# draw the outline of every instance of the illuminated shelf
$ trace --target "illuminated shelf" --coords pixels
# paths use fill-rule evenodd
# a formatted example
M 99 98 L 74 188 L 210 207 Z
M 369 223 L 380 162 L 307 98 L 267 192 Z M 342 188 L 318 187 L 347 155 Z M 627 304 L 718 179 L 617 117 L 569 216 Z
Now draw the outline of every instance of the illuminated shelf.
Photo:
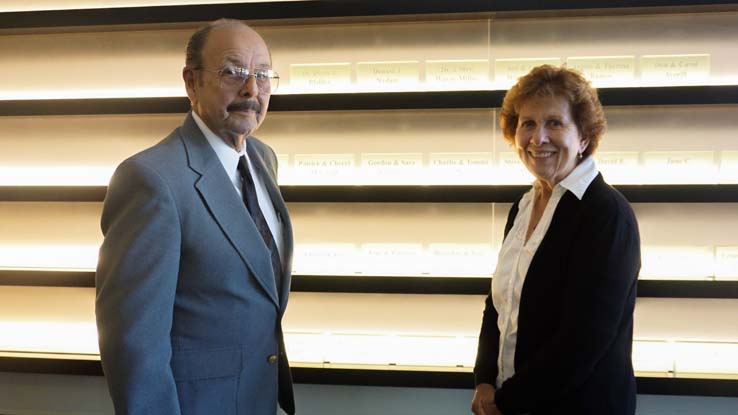
M 292 367 L 293 382 L 303 384 L 358 385 L 367 386 L 420 387 L 463 389 L 473 389 L 473 377 L 468 368 L 457 371 L 435 371 L 356 369 L 336 369 L 305 367 Z M 638 394 L 684 395 L 707 396 L 738 397 L 738 380 L 726 379 L 703 379 L 648 377 L 636 377 Z M 8 372 L 99 376 L 103 375 L 99 360 L 90 360 L 90 356 L 66 358 L 62 355 L 51 357 L 24 357 L 19 353 L 17 357 L 0 356 L 0 371 Z
M 436 91 L 308 94 L 273 95 L 270 102 L 269 111 L 385 110 L 414 109 L 455 109 L 496 108 L 500 107 L 506 91 L 497 90 L 483 91 Z M 186 97 L 137 97 L 132 98 L 76 99 L 20 100 L 0 100 L 0 113 L 4 116 L 108 114 L 186 113 L 191 105 Z M 738 86 L 734 85 L 704 86 L 632 87 L 598 89 L 602 103 L 606 106 L 663 105 L 738 104 Z
M 459 0 L 452 2 L 443 1 L 407 0 L 400 2 L 392 0 L 356 0 L 346 1 L 310 0 L 309 1 L 279 2 L 278 6 L 271 2 L 253 3 L 246 6 L 242 4 L 217 4 L 170 6 L 129 7 L 108 9 L 86 9 L 12 12 L 0 13 L 0 28 L 23 28 L 104 25 L 199 22 L 213 20 L 224 16 L 251 21 L 258 20 L 333 17 L 358 17 L 455 13 L 530 12 L 539 10 L 577 13 L 584 9 L 592 9 L 592 3 L 584 0 L 564 0 L 547 4 L 543 8 L 540 1 L 527 1 L 505 0 L 492 2 L 484 0 Z M 642 7 L 642 13 L 666 13 L 672 11 L 669 7 L 689 6 L 693 9 L 701 6 L 706 12 L 719 5 L 731 6 L 733 2 L 724 0 L 700 1 L 672 0 L 668 1 L 650 0 L 637 1 L 619 0 L 597 5 L 598 13 L 623 13 L 620 9 Z
M 294 367 L 301 371 L 315 369 L 315 382 L 356 382 L 361 385 L 382 382 L 429 382 L 424 376 L 429 372 L 469 389 L 473 385 L 462 378 L 470 375 L 477 346 L 478 320 L 484 296 L 300 293 L 293 293 L 290 309 L 285 316 L 285 340 Z M 0 338 L 0 371 L 100 374 L 94 309 L 95 293 L 92 288 L 0 287 L 0 327 L 5 335 Z M 637 376 L 673 379 L 714 379 L 738 381 L 738 345 L 729 316 L 738 304 L 738 300 L 638 299 L 634 326 L 633 361 Z M 386 373 L 384 380 L 372 380 L 363 376 L 376 371 Z M 330 377 L 342 373 L 335 370 L 345 370 L 346 380 Z M 692 314 L 694 308 L 702 308 L 703 317 Z M 70 361 L 66 366 L 57 360 Z M 709 341 L 694 340 L 714 338 Z M 299 381 L 308 382 L 303 376 Z
M 477 295 L 486 295 L 490 288 L 490 279 L 475 277 L 422 277 L 370 276 L 315 275 L 293 275 L 291 291 L 298 292 L 414 294 Z M 639 280 L 637 290 L 639 298 L 707 298 L 738 299 L 738 281 L 686 281 L 664 280 Z M 0 270 L 0 285 L 31 286 L 82 287 L 95 287 L 94 271 L 13 270 Z
M 358 186 L 328 185 L 322 186 L 301 185 L 297 186 L 281 186 L 282 194 L 286 202 L 293 203 L 305 202 L 376 203 L 513 203 L 531 186 L 525 185 L 434 185 L 430 186 L 400 185 L 396 186 L 376 185 Z M 738 203 L 738 184 L 711 184 L 709 185 L 618 185 L 614 186 L 632 203 Z M 105 186 L 0 186 L 0 201 L 5 202 L 53 201 L 82 202 L 103 201 L 106 191 Z

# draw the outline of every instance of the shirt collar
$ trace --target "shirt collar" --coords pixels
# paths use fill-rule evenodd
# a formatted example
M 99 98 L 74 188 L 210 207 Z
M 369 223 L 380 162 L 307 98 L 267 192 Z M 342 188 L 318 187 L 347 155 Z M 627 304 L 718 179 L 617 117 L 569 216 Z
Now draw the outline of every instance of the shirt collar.
M 248 160 L 248 156 L 246 153 L 246 146 L 244 145 L 242 151 L 238 152 L 234 149 L 226 144 L 224 140 L 214 134 L 194 110 L 192 112 L 193 119 L 200 129 L 208 142 L 215 152 L 226 172 L 233 182 L 236 179 L 238 162 L 241 155 L 245 155 Z
M 599 173 L 596 167 L 594 160 L 592 156 L 588 156 L 581 161 L 569 175 L 556 185 L 572 192 L 579 200 L 581 200 L 586 190 Z

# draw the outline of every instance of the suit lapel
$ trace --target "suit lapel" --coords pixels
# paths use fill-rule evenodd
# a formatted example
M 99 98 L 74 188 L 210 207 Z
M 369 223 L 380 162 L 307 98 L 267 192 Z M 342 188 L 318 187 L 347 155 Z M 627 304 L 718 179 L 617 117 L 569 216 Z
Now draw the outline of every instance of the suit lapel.
M 210 146 L 192 117 L 189 114 L 182 128 L 182 139 L 186 148 L 190 167 L 202 176 L 195 183 L 196 189 L 221 229 L 261 286 L 274 303 L 279 306 L 276 287 L 270 260 L 270 255 L 246 209 L 244 204 L 233 187 L 230 180 L 217 156 Z
M 282 226 L 284 242 L 284 263 L 282 264 L 283 274 L 281 299 L 280 304 L 283 310 L 286 306 L 291 282 L 291 275 L 293 251 L 293 237 L 291 221 L 284 201 L 275 178 L 267 166 L 263 157 L 253 144 L 254 140 L 247 138 L 247 152 L 254 168 L 263 181 Z

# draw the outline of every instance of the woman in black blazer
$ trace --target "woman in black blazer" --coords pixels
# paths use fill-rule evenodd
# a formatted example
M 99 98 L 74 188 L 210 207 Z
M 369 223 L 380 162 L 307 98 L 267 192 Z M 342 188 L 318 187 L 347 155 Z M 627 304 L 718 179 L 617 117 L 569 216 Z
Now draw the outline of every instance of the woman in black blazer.
M 474 374 L 476 387 L 471 409 L 476 415 L 547 414 L 631 415 L 635 413 L 636 390 L 631 358 L 633 323 L 637 278 L 640 267 L 640 242 L 636 219 L 626 199 L 605 182 L 597 170 L 592 156 L 606 128 L 604 114 L 596 92 L 577 71 L 544 65 L 534 69 L 509 90 L 504 100 L 500 120 L 505 139 L 514 145 L 523 163 L 536 179 L 532 188 L 513 205 L 508 217 L 503 244 L 484 313 Z

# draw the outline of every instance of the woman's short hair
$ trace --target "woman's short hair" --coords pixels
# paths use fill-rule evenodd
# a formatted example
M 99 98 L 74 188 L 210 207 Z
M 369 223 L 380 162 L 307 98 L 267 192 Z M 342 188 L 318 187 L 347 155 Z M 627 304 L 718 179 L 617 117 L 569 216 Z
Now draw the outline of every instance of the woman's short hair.
M 564 97 L 569 102 L 573 118 L 583 138 L 590 141 L 583 155 L 588 156 L 594 153 L 607 127 L 603 109 L 596 91 L 580 72 L 563 66 L 542 65 L 532 69 L 529 73 L 518 79 L 517 83 L 507 92 L 504 98 L 500 116 L 500 123 L 504 138 L 510 143 L 514 143 L 520 109 L 527 100 L 533 97 L 551 96 Z

